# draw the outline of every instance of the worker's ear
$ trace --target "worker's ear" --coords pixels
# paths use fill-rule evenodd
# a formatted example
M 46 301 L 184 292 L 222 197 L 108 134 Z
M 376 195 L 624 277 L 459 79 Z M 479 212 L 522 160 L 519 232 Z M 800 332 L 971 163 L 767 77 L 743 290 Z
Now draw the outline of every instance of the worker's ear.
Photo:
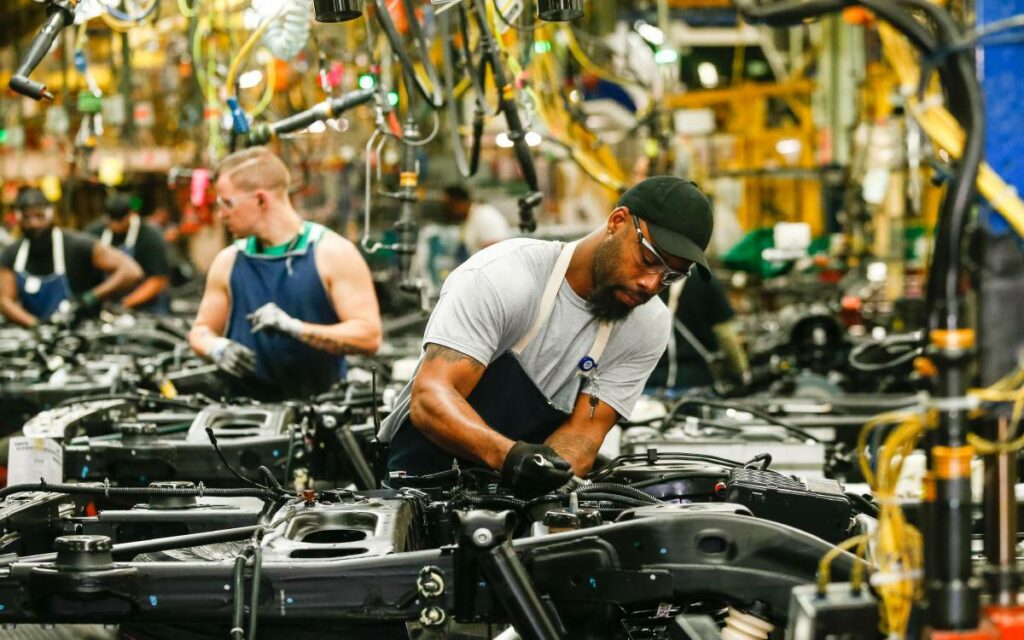
M 628 208 L 623 206 L 619 206 L 614 209 L 609 216 L 607 222 L 607 231 L 609 234 L 613 234 L 620 230 L 625 224 L 631 224 L 630 214 Z

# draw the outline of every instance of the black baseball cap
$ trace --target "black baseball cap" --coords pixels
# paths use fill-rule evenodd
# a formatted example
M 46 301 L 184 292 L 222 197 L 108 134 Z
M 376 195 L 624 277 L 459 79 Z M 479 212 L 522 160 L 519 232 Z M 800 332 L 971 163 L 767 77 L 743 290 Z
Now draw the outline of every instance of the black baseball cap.
M 705 252 L 710 241 L 713 229 L 713 217 L 711 205 L 707 197 L 694 182 L 671 176 L 654 176 L 643 180 L 628 190 L 620 198 L 616 206 L 626 207 L 630 213 L 646 221 L 651 235 L 651 240 L 658 249 L 670 255 L 685 259 L 694 263 L 702 280 L 708 282 L 711 276 Z
M 132 209 L 132 203 L 129 195 L 121 193 L 113 193 L 106 198 L 105 205 L 105 210 L 109 219 L 114 220 L 121 220 L 131 213 Z
M 12 207 L 18 210 L 30 208 L 38 208 L 51 206 L 51 202 L 45 195 L 41 189 L 37 187 L 20 187 Z

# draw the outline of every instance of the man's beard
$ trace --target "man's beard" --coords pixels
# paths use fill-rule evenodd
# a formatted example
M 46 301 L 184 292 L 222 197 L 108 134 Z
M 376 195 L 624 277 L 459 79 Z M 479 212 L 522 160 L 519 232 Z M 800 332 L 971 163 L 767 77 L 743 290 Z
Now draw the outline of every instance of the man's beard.
M 589 311 L 600 321 L 613 322 L 625 318 L 635 307 L 631 306 L 620 301 L 615 295 L 616 291 L 622 291 L 635 296 L 642 294 L 620 285 L 612 284 L 613 275 L 622 255 L 620 238 L 614 238 L 601 243 L 596 249 L 592 266 L 592 277 L 595 289 L 586 297 Z
M 49 240 L 51 237 L 51 233 L 52 227 L 46 227 L 42 228 L 22 228 L 21 230 L 23 237 L 34 243 L 42 243 Z

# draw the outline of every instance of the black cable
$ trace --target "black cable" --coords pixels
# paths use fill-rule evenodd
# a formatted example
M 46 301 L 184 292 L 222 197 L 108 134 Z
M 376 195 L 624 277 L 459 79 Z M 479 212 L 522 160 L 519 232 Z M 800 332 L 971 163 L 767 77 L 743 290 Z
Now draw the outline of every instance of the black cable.
M 464 77 L 469 78 L 474 100 L 474 111 L 468 159 L 462 142 L 461 121 L 459 113 L 463 100 L 457 99 L 454 93 L 455 85 L 455 67 L 456 37 L 450 30 L 451 12 L 441 15 L 440 28 L 443 42 L 442 49 L 443 77 L 445 93 L 449 96 L 447 107 L 451 140 L 457 168 L 463 177 L 471 177 L 478 171 L 486 110 L 483 95 L 483 89 L 474 67 L 468 43 L 469 39 L 466 9 L 461 3 L 458 8 L 458 13 L 461 48 L 459 52 L 462 62 L 461 66 Z
M 378 409 L 377 380 L 377 366 L 371 366 L 371 400 L 372 414 L 374 425 L 374 434 L 379 433 L 381 424 Z
M 877 518 L 879 514 L 879 507 L 863 496 L 852 492 L 845 492 L 846 497 L 856 504 L 862 513 Z
M 847 359 L 851 367 L 859 371 L 871 373 L 894 368 L 910 362 L 924 353 L 925 347 L 923 335 L 913 334 L 890 336 L 880 341 L 869 341 L 860 344 L 851 349 Z M 918 344 L 917 348 L 913 348 L 908 351 L 885 362 L 879 363 L 862 362 L 861 358 L 864 354 L 872 349 L 888 350 L 891 346 L 899 346 Z
M 206 427 L 205 431 L 216 453 L 224 466 L 231 474 L 244 483 L 268 491 L 272 491 L 269 487 L 260 484 L 238 473 L 227 460 L 219 446 L 217 439 L 213 431 L 212 427 Z
M 683 398 L 670 410 L 665 422 L 666 426 L 671 425 L 682 406 L 689 404 L 693 404 L 725 409 L 732 409 L 745 412 L 778 426 L 803 439 L 815 442 L 820 442 L 820 440 L 808 432 L 770 414 L 759 409 L 738 403 L 712 400 L 701 398 Z

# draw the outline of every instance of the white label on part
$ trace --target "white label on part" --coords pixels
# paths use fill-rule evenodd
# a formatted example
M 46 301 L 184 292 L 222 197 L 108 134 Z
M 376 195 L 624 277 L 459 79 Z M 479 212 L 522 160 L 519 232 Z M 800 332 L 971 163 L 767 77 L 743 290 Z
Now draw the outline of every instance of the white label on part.
M 48 438 L 31 438 L 22 436 L 10 438 L 8 470 L 8 486 L 19 484 L 38 484 L 42 478 L 46 483 L 61 483 L 63 479 L 63 451 L 59 440 Z

